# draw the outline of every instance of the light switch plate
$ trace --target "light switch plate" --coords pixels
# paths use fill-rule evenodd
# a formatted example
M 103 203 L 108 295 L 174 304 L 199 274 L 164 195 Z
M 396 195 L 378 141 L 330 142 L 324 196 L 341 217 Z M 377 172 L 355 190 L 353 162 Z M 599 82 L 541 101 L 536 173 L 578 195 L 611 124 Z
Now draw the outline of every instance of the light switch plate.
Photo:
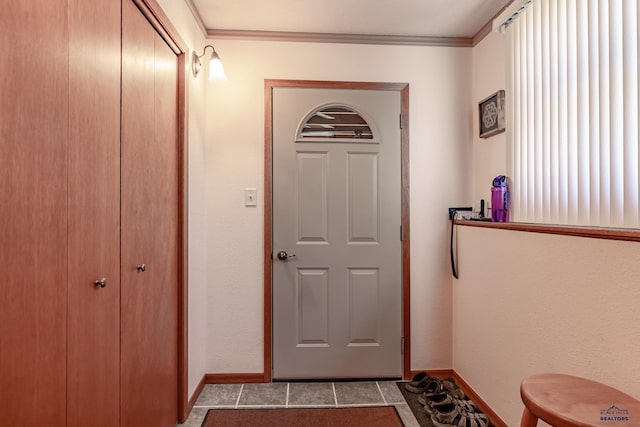
M 257 192 L 256 188 L 245 188 L 244 196 L 245 202 L 245 206 L 249 207 L 256 206 L 257 206 Z

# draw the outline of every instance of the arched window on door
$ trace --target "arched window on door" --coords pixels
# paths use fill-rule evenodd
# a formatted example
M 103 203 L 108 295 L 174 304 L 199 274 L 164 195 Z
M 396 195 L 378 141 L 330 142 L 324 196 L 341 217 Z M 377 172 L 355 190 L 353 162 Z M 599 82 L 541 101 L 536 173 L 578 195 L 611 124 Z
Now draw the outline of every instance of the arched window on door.
M 316 108 L 306 115 L 298 128 L 296 138 L 296 142 L 345 142 L 378 143 L 377 133 L 369 120 L 352 107 L 342 104 L 328 104 Z

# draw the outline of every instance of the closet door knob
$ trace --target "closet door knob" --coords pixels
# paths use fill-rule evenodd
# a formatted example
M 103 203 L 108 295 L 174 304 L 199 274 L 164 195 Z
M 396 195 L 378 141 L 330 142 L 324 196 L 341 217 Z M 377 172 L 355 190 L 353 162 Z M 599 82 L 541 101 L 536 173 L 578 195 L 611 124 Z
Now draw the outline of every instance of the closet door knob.
M 101 288 L 105 288 L 107 284 L 107 279 L 105 278 L 101 278 L 103 279 L 97 280 L 95 281 L 95 285 L 101 287 Z
M 141 272 L 147 271 L 146 270 L 146 264 L 142 264 L 138 266 L 137 265 L 137 270 Z

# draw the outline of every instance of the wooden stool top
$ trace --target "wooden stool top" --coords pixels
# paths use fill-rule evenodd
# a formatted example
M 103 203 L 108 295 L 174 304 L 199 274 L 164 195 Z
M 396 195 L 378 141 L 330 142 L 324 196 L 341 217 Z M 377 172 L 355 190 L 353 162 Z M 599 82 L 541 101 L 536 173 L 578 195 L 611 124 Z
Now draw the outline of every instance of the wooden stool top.
M 537 374 L 526 378 L 522 381 L 520 389 L 522 400 L 528 410 L 538 418 L 556 427 L 593 426 L 640 426 L 640 402 L 627 394 L 608 386 L 591 380 L 563 374 Z

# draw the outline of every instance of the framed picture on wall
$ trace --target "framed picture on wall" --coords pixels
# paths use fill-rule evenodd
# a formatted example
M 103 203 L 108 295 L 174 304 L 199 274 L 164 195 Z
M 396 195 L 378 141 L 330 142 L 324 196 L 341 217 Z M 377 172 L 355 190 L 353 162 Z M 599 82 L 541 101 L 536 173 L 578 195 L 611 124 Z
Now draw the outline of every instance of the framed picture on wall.
M 482 138 L 486 138 L 505 131 L 505 113 L 504 109 L 505 95 L 505 90 L 500 90 L 479 102 L 479 125 L 480 129 L 479 136 Z

